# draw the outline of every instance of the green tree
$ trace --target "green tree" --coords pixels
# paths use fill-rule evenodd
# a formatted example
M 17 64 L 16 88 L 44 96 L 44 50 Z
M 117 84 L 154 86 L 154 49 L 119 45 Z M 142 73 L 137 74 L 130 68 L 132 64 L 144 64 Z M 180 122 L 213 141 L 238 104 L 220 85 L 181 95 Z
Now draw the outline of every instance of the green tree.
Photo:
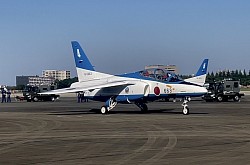
M 247 77 L 246 70 L 244 68 L 243 75 L 245 77 Z
M 211 76 L 212 77 L 214 78 L 214 73 L 212 71 Z
M 228 79 L 231 75 L 230 71 L 228 69 L 227 71 L 226 76 Z
M 71 84 L 78 81 L 78 78 L 76 77 L 72 78 L 71 78 L 59 81 L 60 80 L 56 80 L 56 82 L 54 82 L 58 85 L 57 86 L 58 89 L 70 87 Z

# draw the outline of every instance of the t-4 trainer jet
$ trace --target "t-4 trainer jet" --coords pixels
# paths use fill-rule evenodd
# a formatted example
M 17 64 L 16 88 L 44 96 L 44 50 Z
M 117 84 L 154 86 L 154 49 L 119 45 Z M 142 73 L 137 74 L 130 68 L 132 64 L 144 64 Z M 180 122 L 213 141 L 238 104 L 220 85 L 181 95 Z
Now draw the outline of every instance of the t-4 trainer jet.
M 105 114 L 111 110 L 119 103 L 133 103 L 139 107 L 143 113 L 148 111 L 147 103 L 153 101 L 166 98 L 185 98 L 183 104 L 183 115 L 189 115 L 189 109 L 187 103 L 189 97 L 199 97 L 207 93 L 207 89 L 201 86 L 205 83 L 208 61 L 206 58 L 203 62 L 195 77 L 190 78 L 182 81 L 178 76 L 172 73 L 168 73 L 162 69 L 148 69 L 136 72 L 118 75 L 112 75 L 96 71 L 81 47 L 77 41 L 71 41 L 75 61 L 78 78 L 78 82 L 73 83 L 70 87 L 46 92 L 40 94 L 58 94 L 65 93 L 84 92 L 84 96 L 89 99 L 99 101 L 106 102 L 101 108 L 100 113 Z

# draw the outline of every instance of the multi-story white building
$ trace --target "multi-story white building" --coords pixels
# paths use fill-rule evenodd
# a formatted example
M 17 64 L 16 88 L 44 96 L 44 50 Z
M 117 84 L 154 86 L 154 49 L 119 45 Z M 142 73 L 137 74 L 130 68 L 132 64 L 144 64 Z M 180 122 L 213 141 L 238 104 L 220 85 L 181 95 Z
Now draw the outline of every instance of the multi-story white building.
M 42 72 L 42 76 L 45 77 L 52 77 L 58 80 L 60 80 L 69 79 L 70 77 L 70 71 L 60 70 L 43 70 Z

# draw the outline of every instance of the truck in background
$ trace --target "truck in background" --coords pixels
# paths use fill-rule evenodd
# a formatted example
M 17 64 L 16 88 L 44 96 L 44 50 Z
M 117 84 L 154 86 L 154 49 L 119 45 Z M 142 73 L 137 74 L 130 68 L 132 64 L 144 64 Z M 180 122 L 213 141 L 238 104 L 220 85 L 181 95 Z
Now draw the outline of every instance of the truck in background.
M 240 82 L 238 79 L 237 81 L 230 79 L 225 79 L 223 80 L 218 82 L 214 82 L 207 84 L 206 88 L 207 86 L 208 93 L 206 94 L 202 97 L 205 101 L 209 102 L 214 101 L 222 102 L 223 101 L 234 100 L 235 102 L 239 102 L 241 97 L 244 96 L 244 93 L 240 93 Z
M 27 102 L 31 102 L 31 101 L 35 102 L 40 101 L 54 101 L 58 99 L 59 99 L 60 96 L 58 95 L 52 94 L 42 95 L 37 93 L 45 92 L 47 91 L 56 89 L 56 85 L 42 85 L 36 86 L 32 85 L 28 85 L 24 87 L 23 94 L 24 100 L 27 100 Z

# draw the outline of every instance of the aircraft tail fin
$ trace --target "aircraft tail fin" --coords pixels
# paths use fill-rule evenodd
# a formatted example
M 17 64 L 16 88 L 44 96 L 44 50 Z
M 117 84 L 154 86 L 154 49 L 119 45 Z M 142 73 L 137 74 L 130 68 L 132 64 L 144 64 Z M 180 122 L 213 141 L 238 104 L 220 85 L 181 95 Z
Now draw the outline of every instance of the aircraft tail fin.
M 208 59 L 204 59 L 204 60 L 199 68 L 199 69 L 196 74 L 195 77 L 190 78 L 183 80 L 187 82 L 188 82 L 202 86 L 205 84 L 207 74 L 208 62 L 209 60 Z
M 74 56 L 76 67 L 89 70 L 92 71 L 94 71 L 94 67 L 93 66 L 90 62 L 88 58 L 84 52 L 80 45 L 77 41 L 73 41 L 71 42 Z
M 77 73 L 79 82 L 91 80 L 106 77 L 111 76 L 111 75 L 99 72 L 96 72 L 93 66 L 84 52 L 80 45 L 77 41 L 73 41 L 71 42 L 74 56 Z
M 204 60 L 201 65 L 195 76 L 200 76 L 206 74 L 207 74 L 208 60 L 209 59 L 204 59 Z

